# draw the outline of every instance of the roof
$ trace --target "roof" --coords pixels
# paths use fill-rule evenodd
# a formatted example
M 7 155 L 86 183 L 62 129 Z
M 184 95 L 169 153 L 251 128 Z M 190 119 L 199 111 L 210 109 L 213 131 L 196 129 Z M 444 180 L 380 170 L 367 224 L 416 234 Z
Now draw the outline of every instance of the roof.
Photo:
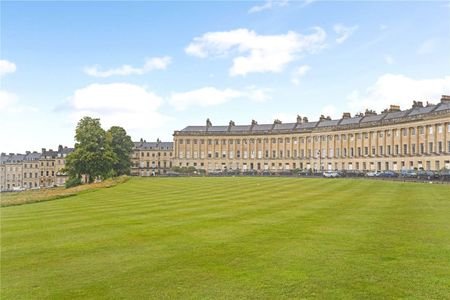
M 172 150 L 173 148 L 173 142 L 163 142 L 159 141 L 155 142 L 140 141 L 138 142 L 132 142 L 134 143 L 134 147 L 135 149 L 144 150 Z
M 350 118 L 334 119 L 336 120 L 323 119 L 319 121 L 311 122 L 301 122 L 300 117 L 298 123 L 279 123 L 265 124 L 243 125 L 234 125 L 231 121 L 229 126 L 188 126 L 179 131 L 175 131 L 175 134 L 181 135 L 192 134 L 245 134 L 276 133 L 307 131 L 312 131 L 316 129 L 328 127 L 334 127 L 333 130 L 346 129 L 356 127 L 379 126 L 385 124 L 390 124 L 399 121 L 413 121 L 419 118 L 446 113 L 450 114 L 450 103 L 444 95 L 439 104 L 428 104 L 424 107 L 419 107 L 415 101 L 413 108 L 404 110 L 383 112 L 379 114 L 370 114 L 366 112 L 367 115 Z

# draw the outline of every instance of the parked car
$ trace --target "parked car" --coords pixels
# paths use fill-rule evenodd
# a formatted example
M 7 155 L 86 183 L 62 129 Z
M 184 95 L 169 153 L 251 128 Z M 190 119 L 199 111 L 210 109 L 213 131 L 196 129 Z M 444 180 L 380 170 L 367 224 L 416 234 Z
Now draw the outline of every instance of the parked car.
M 234 170 L 230 169 L 226 171 L 226 175 L 231 176 L 236 176 L 240 174 L 239 170 Z
M 223 171 L 219 169 L 220 170 L 215 170 L 209 171 L 208 175 L 209 174 L 211 176 L 220 176 L 224 175 L 224 172 Z
M 177 177 L 181 175 L 179 172 L 171 171 L 167 171 L 166 175 L 172 177 Z
M 417 176 L 417 172 L 414 170 L 410 169 L 406 169 L 401 171 L 401 176 L 405 178 L 416 178 Z
M 357 170 L 344 170 L 338 173 L 343 177 L 364 177 L 364 172 Z
M 246 170 L 242 172 L 242 175 L 251 176 L 257 175 L 257 174 L 256 170 Z
M 439 173 L 428 170 L 429 171 L 424 170 L 421 170 L 417 171 L 417 177 L 420 179 L 428 179 L 426 180 L 438 179 L 439 177 Z
M 273 174 L 268 170 L 263 170 L 261 173 L 262 176 L 270 176 Z
M 444 169 L 439 172 L 439 178 L 443 181 L 450 181 L 450 169 Z
M 382 172 L 378 175 L 378 177 L 387 178 L 393 178 L 398 177 L 398 174 L 396 172 L 387 170 Z
M 278 175 L 286 176 L 290 176 L 292 175 L 292 171 L 290 170 L 283 170 L 277 174 L 280 174 Z
M 337 178 L 342 176 L 337 172 L 335 171 L 326 171 L 324 172 L 323 173 L 323 177 L 328 178 Z
M 365 174 L 367 175 L 365 176 L 370 177 L 377 177 L 379 176 L 381 172 L 375 171 L 371 171 Z

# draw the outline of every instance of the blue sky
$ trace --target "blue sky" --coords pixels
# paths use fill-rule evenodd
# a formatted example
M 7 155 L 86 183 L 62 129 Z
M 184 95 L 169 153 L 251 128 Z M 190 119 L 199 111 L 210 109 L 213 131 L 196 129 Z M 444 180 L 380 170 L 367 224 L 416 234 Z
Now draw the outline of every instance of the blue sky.
M 421 2 L 395 1 L 340 2 L 322 1 L 283 1 L 187 2 L 1 2 L 1 27 L 0 150 L 4 152 L 21 152 L 46 148 L 56 148 L 58 144 L 73 145 L 74 125 L 83 114 L 100 117 L 105 128 L 114 125 L 124 126 L 135 141 L 140 138 L 171 140 L 173 132 L 189 125 L 202 125 L 208 117 L 214 125 L 227 124 L 232 119 L 237 124 L 249 123 L 253 118 L 260 123 L 271 123 L 276 117 L 285 122 L 294 122 L 297 114 L 316 121 L 322 113 L 339 119 L 344 111 L 355 113 L 368 108 L 379 111 L 395 103 L 407 109 L 413 100 L 438 102 L 441 94 L 450 94 L 450 5 L 448 1 Z

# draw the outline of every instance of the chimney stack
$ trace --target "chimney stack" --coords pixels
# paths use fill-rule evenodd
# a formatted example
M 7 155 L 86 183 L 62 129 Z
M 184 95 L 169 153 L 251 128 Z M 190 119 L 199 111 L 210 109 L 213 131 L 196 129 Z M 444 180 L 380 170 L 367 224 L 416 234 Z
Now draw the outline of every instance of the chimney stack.
M 308 123 L 308 118 L 307 117 L 303 117 L 303 123 Z
M 302 119 L 300 115 L 297 115 L 297 124 L 301 124 L 302 123 Z
M 348 112 L 344 112 L 342 118 L 343 119 L 347 119 L 351 118 L 351 114 Z
M 450 103 L 450 95 L 442 95 L 441 99 L 441 103 Z
M 400 106 L 398 105 L 390 105 L 389 112 L 393 112 L 400 111 Z
M 377 113 L 373 110 L 366 109 L 365 114 L 365 116 L 370 116 L 377 115 Z
M 42 149 L 42 153 L 46 152 L 46 148 L 42 148 L 41 151 Z

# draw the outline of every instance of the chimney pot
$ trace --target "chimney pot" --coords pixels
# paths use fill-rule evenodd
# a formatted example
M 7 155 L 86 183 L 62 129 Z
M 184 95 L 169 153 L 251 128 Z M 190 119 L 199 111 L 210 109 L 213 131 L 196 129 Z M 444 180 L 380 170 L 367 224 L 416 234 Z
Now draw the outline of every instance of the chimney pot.
M 344 112 L 342 118 L 343 119 L 347 119 L 351 118 L 351 114 L 348 112 Z

